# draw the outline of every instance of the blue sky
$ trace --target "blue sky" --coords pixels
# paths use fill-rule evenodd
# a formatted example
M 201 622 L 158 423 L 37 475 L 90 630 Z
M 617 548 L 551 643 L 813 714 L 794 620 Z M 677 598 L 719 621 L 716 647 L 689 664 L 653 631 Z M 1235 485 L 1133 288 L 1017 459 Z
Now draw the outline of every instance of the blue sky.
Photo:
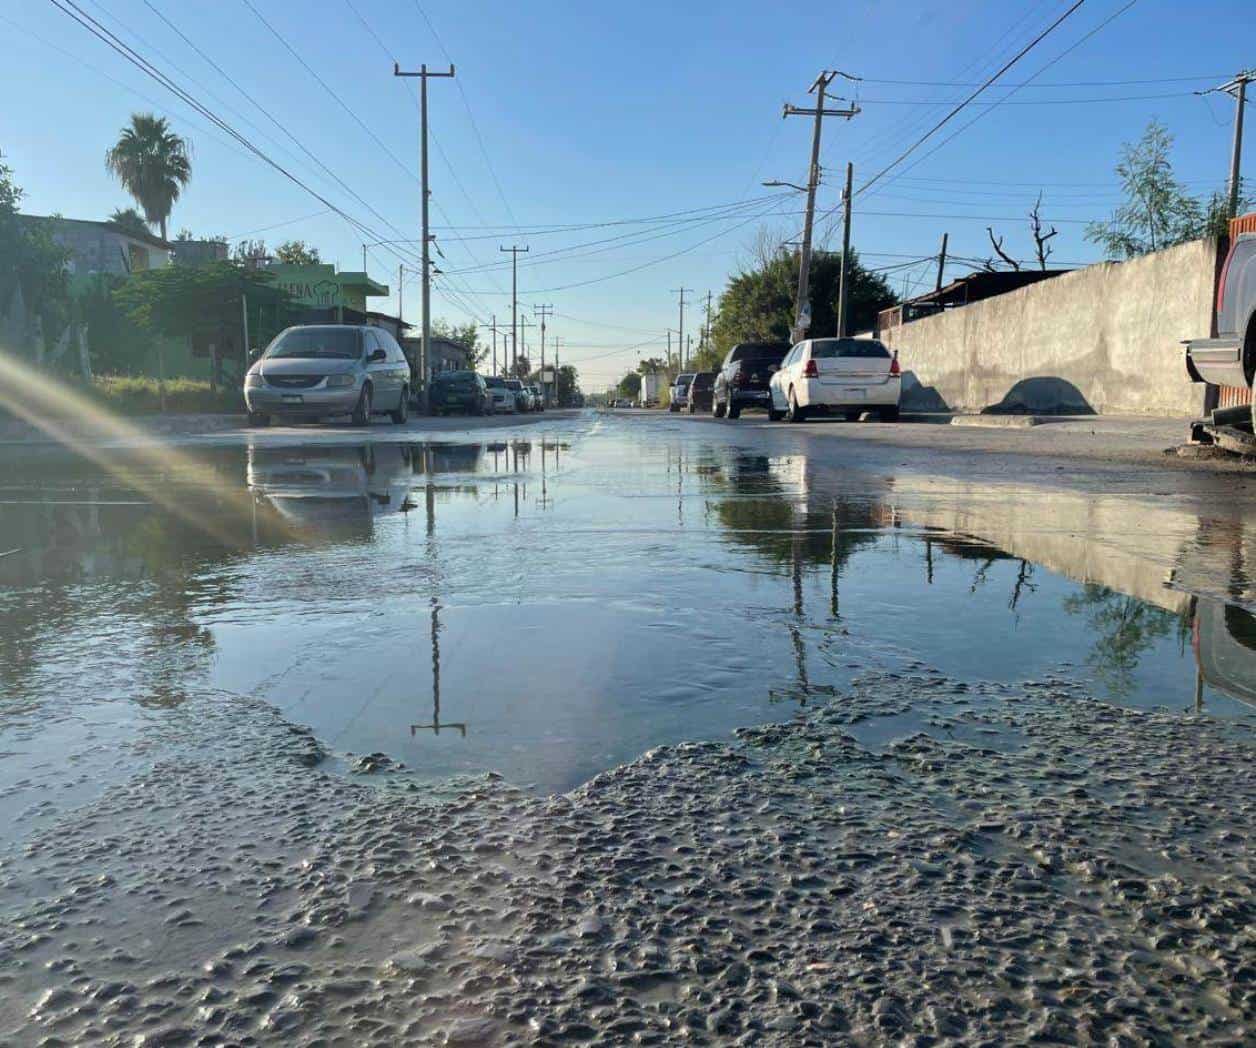
M 665 331 L 678 323 L 675 287 L 718 293 L 762 227 L 793 236 L 801 226 L 801 199 L 759 186 L 762 179 L 805 180 L 810 122 L 780 117 L 783 101 L 808 104 L 807 88 L 821 68 L 839 68 L 865 78 L 833 87 L 864 108 L 853 121 L 826 124 L 821 209 L 836 205 L 845 161 L 854 161 L 858 188 L 972 90 L 955 84 L 982 81 L 1071 5 L 1069 0 L 855 3 L 747 2 L 613 5 L 535 0 L 529 4 L 435 0 L 226 0 L 209 5 L 160 0 L 76 1 L 296 175 L 387 239 L 418 238 L 416 83 L 392 77 L 393 56 L 405 66 L 457 64 L 457 81 L 431 82 L 433 222 L 443 253 L 433 315 L 509 323 L 509 271 L 500 244 L 528 244 L 519 272 L 521 310 L 553 302 L 552 325 L 590 390 L 601 388 L 644 355 L 660 354 Z M 971 107 L 857 201 L 853 241 L 868 265 L 897 266 L 933 253 L 944 230 L 955 256 L 985 258 L 990 224 L 1018 258 L 1032 251 L 1023 216 L 1041 187 L 1062 264 L 1097 258 L 1080 233 L 1085 220 L 1107 216 L 1119 200 L 1112 170 L 1120 147 L 1156 116 L 1174 133 L 1176 173 L 1201 194 L 1222 186 L 1227 170 L 1234 102 L 1192 94 L 1255 62 L 1256 8 L 1249 0 L 1140 0 L 1078 46 L 1129 0 L 1089 0 L 1004 76 L 1003 83 L 1032 85 L 990 91 L 999 107 Z M 236 144 L 44 0 L 0 0 L 0 32 L 8 38 L 0 79 L 9 103 L 0 122 L 0 150 L 26 192 L 25 209 L 93 219 L 131 202 L 103 168 L 103 154 L 133 110 L 167 113 L 194 145 L 194 179 L 173 213 L 171 230 L 309 241 L 343 268 L 361 269 L 363 235 Z M 369 271 L 396 291 L 399 244 L 372 248 Z M 920 289 L 931 276 L 925 262 L 887 272 L 896 289 Z M 154 13 L 157 9 L 252 97 L 247 99 Z M 250 3 L 341 99 L 343 107 L 259 20 Z M 405 318 L 419 320 L 417 283 L 405 287 Z M 1252 172 L 1256 123 L 1250 123 L 1246 171 Z M 311 153 L 367 204 L 326 176 Z

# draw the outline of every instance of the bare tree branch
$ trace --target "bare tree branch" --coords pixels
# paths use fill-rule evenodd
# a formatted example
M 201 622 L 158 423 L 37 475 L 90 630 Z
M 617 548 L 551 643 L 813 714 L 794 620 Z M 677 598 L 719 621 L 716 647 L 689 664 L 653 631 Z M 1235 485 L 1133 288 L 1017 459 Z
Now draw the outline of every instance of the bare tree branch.
M 1043 234 L 1043 225 L 1040 214 L 1042 195 L 1041 190 L 1035 204 L 1029 215 L 1032 235 L 1035 243 L 1036 254 L 1040 267 L 1044 272 L 1047 268 L 1047 260 L 1052 253 L 1052 249 L 1046 243 L 1059 233 L 1053 225 L 1048 233 Z
M 991 242 L 996 252 L 1002 260 L 1014 270 L 1020 271 L 1020 263 L 1006 253 L 1003 249 L 1003 236 L 996 239 L 991 226 L 986 228 Z

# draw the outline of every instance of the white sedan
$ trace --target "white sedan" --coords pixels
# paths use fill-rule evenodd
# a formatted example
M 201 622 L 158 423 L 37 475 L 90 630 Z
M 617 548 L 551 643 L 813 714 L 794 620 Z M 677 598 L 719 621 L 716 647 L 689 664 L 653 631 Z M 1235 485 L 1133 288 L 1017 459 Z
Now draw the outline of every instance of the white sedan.
M 806 340 L 794 345 L 770 380 L 770 416 L 774 421 L 783 418 L 798 423 L 815 414 L 841 414 L 854 421 L 865 410 L 875 410 L 883 421 L 898 420 L 901 391 L 901 374 L 897 358 L 879 340 L 863 338 L 827 338 Z

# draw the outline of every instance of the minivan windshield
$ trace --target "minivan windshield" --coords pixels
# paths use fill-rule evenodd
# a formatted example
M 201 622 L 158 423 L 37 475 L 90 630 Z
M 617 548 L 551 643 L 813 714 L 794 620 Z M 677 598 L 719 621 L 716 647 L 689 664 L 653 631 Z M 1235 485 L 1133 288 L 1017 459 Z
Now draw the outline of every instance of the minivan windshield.
M 356 329 L 343 327 L 329 328 L 301 328 L 291 329 L 282 333 L 265 353 L 266 359 L 356 359 L 361 353 L 361 343 L 360 334 Z

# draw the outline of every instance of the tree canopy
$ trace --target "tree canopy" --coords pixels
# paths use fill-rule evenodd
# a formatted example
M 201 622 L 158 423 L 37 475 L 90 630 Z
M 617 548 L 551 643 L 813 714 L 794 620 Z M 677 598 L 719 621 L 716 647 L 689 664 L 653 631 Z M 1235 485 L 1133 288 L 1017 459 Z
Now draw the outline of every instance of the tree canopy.
M 640 393 L 642 378 L 639 372 L 634 371 L 626 374 L 620 381 L 617 388 L 620 396 L 632 399 L 636 399 Z
M 127 232 L 151 236 L 151 230 L 143 216 L 133 208 L 118 209 L 114 210 L 109 217 L 109 222 Z
M 190 146 L 187 141 L 171 131 L 167 119 L 151 114 L 132 114 L 130 124 L 121 130 L 118 141 L 106 154 L 106 167 L 136 201 L 148 222 L 159 224 L 161 238 L 166 240 L 168 220 L 174 204 L 191 178 Z
M 69 283 L 66 265 L 70 254 L 55 241 L 46 225 L 23 222 L 18 216 L 18 206 L 23 194 L 12 178 L 11 169 L 0 163 L 0 317 L 10 308 L 15 289 L 20 287 L 24 303 L 29 312 L 40 317 L 46 333 L 54 332 L 69 320 Z
M 799 266 L 799 251 L 780 246 L 762 251 L 755 266 L 732 277 L 719 300 L 719 308 L 712 325 L 711 344 L 694 354 L 694 368 L 710 370 L 717 366 L 730 348 L 741 341 L 790 341 Z M 830 337 L 836 334 L 841 253 L 817 252 L 813 255 L 810 272 L 812 317 L 810 337 Z M 848 277 L 849 332 L 856 333 L 873 327 L 877 313 L 897 300 L 883 277 L 865 269 L 852 249 Z
M 1230 217 L 1228 199 L 1218 192 L 1205 202 L 1190 195 L 1174 173 L 1170 153 L 1174 140 L 1172 134 L 1158 121 L 1152 120 L 1137 143 L 1124 143 L 1116 170 L 1126 198 L 1107 222 L 1092 222 L 1086 227 L 1085 238 L 1099 245 L 1110 259 L 1128 259 L 1199 238 L 1224 234 Z M 1240 192 L 1240 212 L 1251 202 Z
M 308 246 L 304 240 L 289 240 L 278 245 L 274 252 L 275 258 L 282 263 L 294 265 L 313 265 L 321 263 L 319 248 Z
M 134 322 L 157 335 L 192 337 L 217 331 L 239 323 L 242 294 L 255 304 L 262 300 L 278 304 L 287 297 L 272 285 L 273 276 L 234 261 L 217 261 L 198 266 L 169 266 L 136 273 L 114 292 L 114 298 Z

